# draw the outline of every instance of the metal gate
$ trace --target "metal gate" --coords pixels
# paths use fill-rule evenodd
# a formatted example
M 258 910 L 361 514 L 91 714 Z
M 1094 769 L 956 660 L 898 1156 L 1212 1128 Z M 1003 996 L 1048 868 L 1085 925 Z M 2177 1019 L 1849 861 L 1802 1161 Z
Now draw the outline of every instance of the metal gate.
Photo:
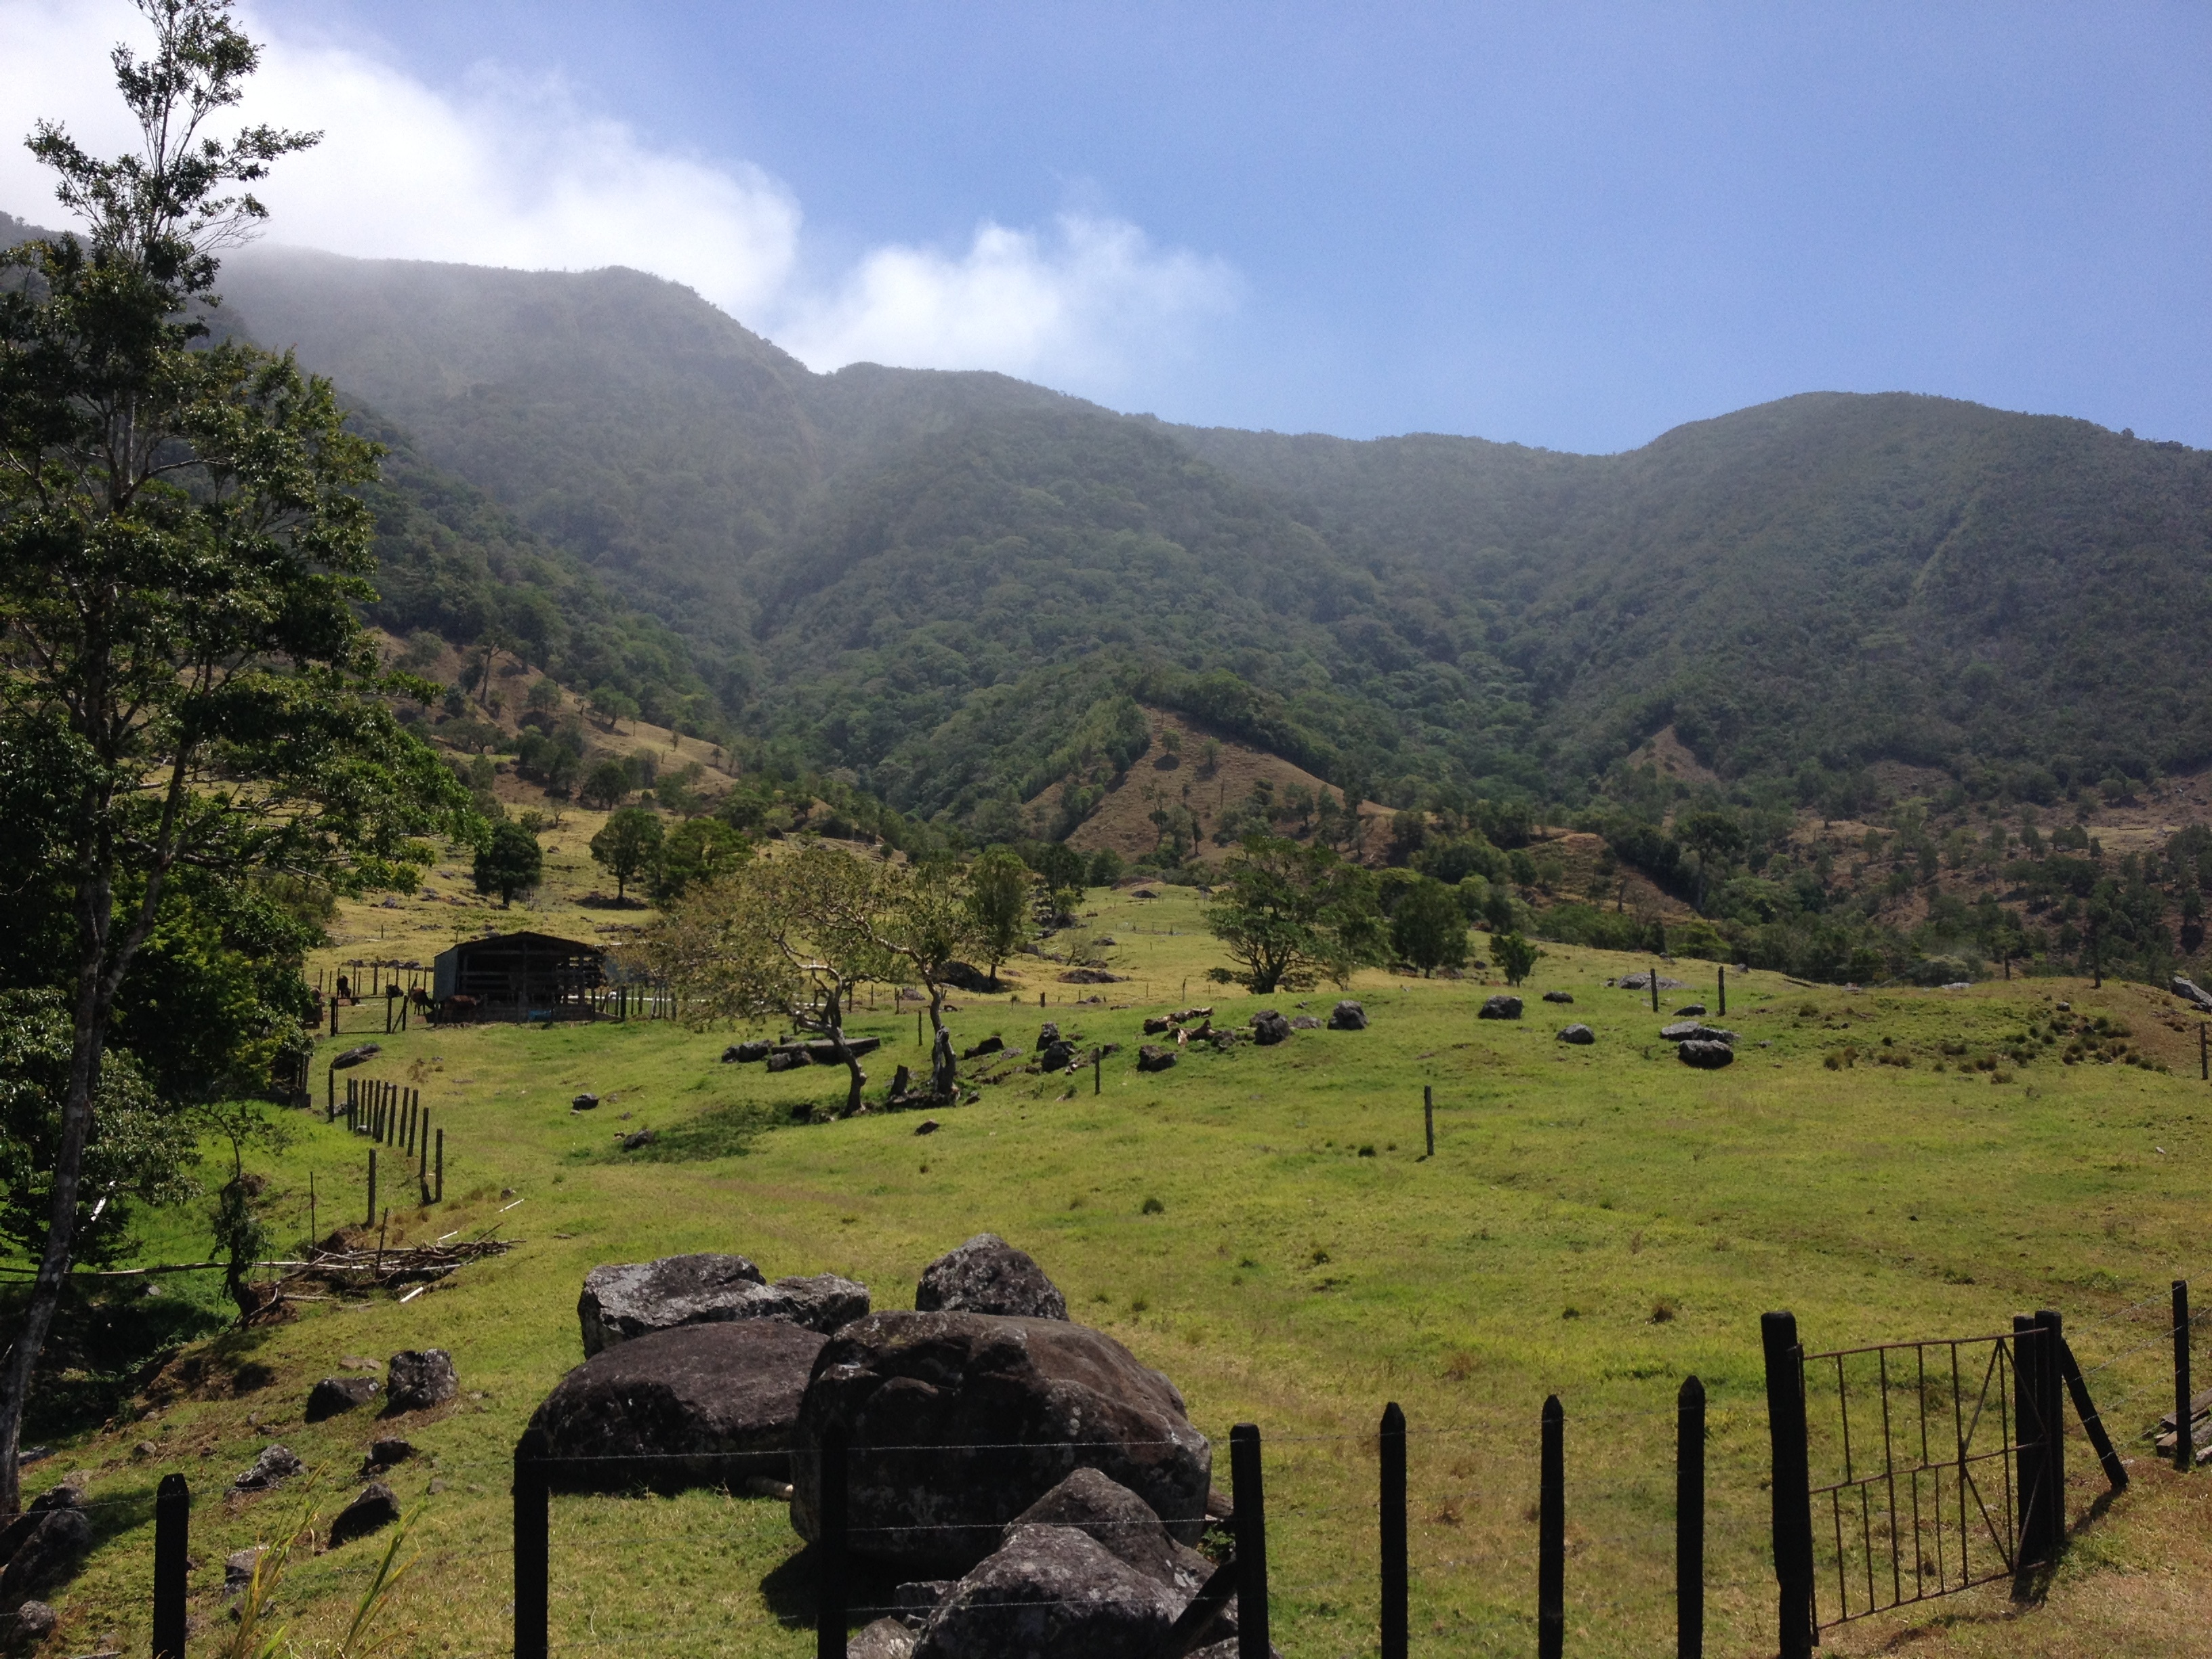
M 2056 1560 L 2065 1542 L 2063 1407 L 2068 1393 L 2113 1486 L 2125 1486 L 2126 1474 L 2100 1424 L 2055 1311 L 2015 1318 L 2010 1333 L 1806 1353 L 1788 1313 L 1765 1316 L 1769 1407 L 1774 1451 L 1774 1541 L 1784 1659 L 1808 1654 L 1821 1629 L 2024 1574 Z

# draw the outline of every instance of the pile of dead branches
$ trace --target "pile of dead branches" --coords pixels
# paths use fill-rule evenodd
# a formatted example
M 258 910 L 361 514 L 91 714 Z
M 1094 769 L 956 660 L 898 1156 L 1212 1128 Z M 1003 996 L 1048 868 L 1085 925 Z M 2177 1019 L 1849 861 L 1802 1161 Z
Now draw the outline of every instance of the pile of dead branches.
M 313 1250 L 306 1260 L 272 1265 L 283 1269 L 276 1284 L 278 1294 L 290 1300 L 302 1299 L 295 1288 L 317 1285 L 343 1293 L 426 1284 L 440 1280 L 467 1263 L 505 1254 L 522 1241 L 481 1238 L 411 1245 L 325 1246 Z

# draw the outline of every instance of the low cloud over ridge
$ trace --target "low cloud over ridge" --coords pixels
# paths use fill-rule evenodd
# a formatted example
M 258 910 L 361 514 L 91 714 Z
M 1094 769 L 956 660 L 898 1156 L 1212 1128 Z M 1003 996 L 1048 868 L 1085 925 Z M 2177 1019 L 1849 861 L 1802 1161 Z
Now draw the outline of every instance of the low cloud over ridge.
M 243 7 L 245 26 L 265 46 L 262 71 L 249 86 L 246 118 L 325 133 L 318 149 L 286 160 L 259 193 L 272 210 L 271 239 L 362 257 L 407 258 L 530 268 L 640 267 L 688 285 L 820 370 L 863 359 L 902 367 L 994 369 L 1107 395 L 1197 325 L 1235 307 L 1241 284 L 1223 262 L 1152 245 L 1139 227 L 1109 217 L 1067 214 L 1041 232 L 983 222 L 964 252 L 905 246 L 877 246 L 824 282 L 801 276 L 802 209 L 787 187 L 760 169 L 659 149 L 623 123 L 595 112 L 564 82 L 479 67 L 451 92 L 434 88 L 362 46 L 285 35 Z M 144 27 L 122 0 L 0 0 L 0 105 L 26 128 L 40 116 L 61 121 L 95 153 L 115 153 L 134 143 L 106 64 L 112 41 L 141 38 Z M 0 206 L 37 222 L 56 219 L 50 179 L 9 133 L 0 133 Z

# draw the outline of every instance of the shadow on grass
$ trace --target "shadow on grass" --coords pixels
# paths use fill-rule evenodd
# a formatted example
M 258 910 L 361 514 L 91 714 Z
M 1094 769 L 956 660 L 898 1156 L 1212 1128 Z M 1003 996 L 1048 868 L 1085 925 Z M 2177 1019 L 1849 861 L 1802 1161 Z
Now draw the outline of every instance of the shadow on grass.
M 135 1394 L 149 1386 L 185 1346 L 226 1328 L 235 1312 L 220 1292 L 221 1274 L 171 1275 L 165 1280 L 70 1281 L 40 1357 L 38 1381 L 25 1411 L 24 1434 L 27 1441 L 64 1439 L 96 1429 L 122 1412 Z M 0 1329 L 12 1328 L 21 1322 L 28 1287 L 11 1285 L 0 1297 Z M 176 1282 L 204 1279 L 206 1285 Z
M 817 1625 L 821 1553 L 811 1543 L 787 1559 L 760 1580 L 763 1602 L 786 1628 L 812 1628 Z M 898 1583 L 947 1575 L 913 1565 L 899 1567 L 853 1557 L 848 1562 L 846 1606 L 848 1629 L 857 1629 L 894 1613 L 894 1595 Z
M 627 1151 L 611 1137 L 602 1147 L 574 1154 L 580 1160 L 596 1164 L 700 1162 L 746 1154 L 759 1136 L 793 1121 L 791 1108 L 750 1102 L 710 1107 L 697 1115 L 666 1127 L 653 1127 L 653 1140 Z

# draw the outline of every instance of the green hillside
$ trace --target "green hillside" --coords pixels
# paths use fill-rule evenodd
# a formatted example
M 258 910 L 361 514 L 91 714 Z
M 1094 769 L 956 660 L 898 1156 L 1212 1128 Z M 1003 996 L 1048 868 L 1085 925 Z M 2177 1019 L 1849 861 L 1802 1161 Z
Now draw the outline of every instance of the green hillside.
M 258 251 L 225 275 L 239 314 L 414 433 L 429 459 L 477 483 L 540 535 L 574 551 L 726 667 L 744 720 L 924 811 L 964 811 L 1015 787 L 1113 691 L 1162 671 L 1234 672 L 1302 763 L 1407 801 L 1426 787 L 1573 801 L 1642 740 L 1667 725 L 1723 777 L 1844 774 L 1883 758 L 2004 776 L 2022 793 L 2212 758 L 2199 638 L 2212 605 L 2212 477 L 2204 454 L 2066 421 L 1914 396 L 1808 395 L 1680 428 L 1625 455 L 1586 458 L 1433 434 L 1370 442 L 1178 428 L 1114 414 L 1000 377 L 856 368 L 817 376 L 684 289 L 629 271 L 529 274 Z

